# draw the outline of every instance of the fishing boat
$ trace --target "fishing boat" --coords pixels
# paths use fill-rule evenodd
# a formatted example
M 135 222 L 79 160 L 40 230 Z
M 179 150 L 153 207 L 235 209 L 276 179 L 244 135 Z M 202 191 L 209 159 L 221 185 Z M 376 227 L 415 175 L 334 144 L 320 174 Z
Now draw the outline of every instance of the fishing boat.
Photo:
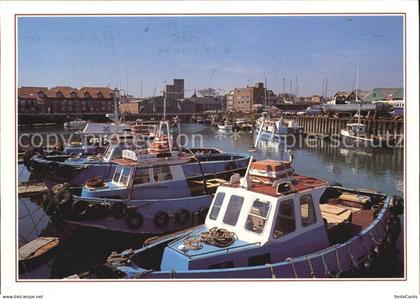
M 65 186 L 56 186 L 49 195 L 44 197 L 44 208 L 47 213 L 57 219 L 71 225 L 94 228 L 146 236 L 168 233 L 202 223 L 217 186 L 226 181 L 211 175 L 205 175 L 202 170 L 200 175 L 191 174 L 191 162 L 196 163 L 201 167 L 201 163 L 195 159 L 194 155 L 186 153 L 166 152 L 158 151 L 155 157 L 144 158 L 129 150 L 123 150 L 122 158 L 112 160 L 117 165 L 111 179 L 107 181 L 97 177 L 87 181 L 83 187 L 80 196 L 73 195 Z
M 226 121 L 222 124 L 218 124 L 217 126 L 219 130 L 224 131 L 232 131 L 233 127 L 234 126 L 230 124 Z
M 78 119 L 76 120 L 75 120 L 67 122 L 64 123 L 64 128 L 73 129 L 82 129 L 86 126 L 87 122 L 87 121 L 79 119 Z
M 218 187 L 205 220 L 205 224 L 185 231 L 153 239 L 147 240 L 141 249 L 129 249 L 119 253 L 113 252 L 104 265 L 97 267 L 92 276 L 96 278 L 160 279 L 176 278 L 181 279 L 190 279 L 309 278 L 331 278 L 360 276 L 367 275 L 396 252 L 395 243 L 400 232 L 400 222 L 398 216 L 403 210 L 402 198 L 378 193 L 331 186 L 324 180 L 295 173 L 291 158 L 286 161 L 267 160 L 250 163 L 244 179 L 234 174 L 228 182 Z
M 33 177 L 43 181 L 50 188 L 57 184 L 66 183 L 73 187 L 80 187 L 88 180 L 94 177 L 100 177 L 103 179 L 111 179 L 117 165 L 112 160 L 121 158 L 123 150 L 133 150 L 143 160 L 153 158 L 162 153 L 173 152 L 176 154 L 185 154 L 193 155 L 197 161 L 192 161 L 183 168 L 190 175 L 200 175 L 202 170 L 206 174 L 210 174 L 217 176 L 228 177 L 231 172 L 238 171 L 243 171 L 246 169 L 250 156 L 246 154 L 226 153 L 214 148 L 188 148 L 172 149 L 173 141 L 169 134 L 170 126 L 168 122 L 161 122 L 157 131 L 157 134 L 149 148 L 142 147 L 132 135 L 120 135 L 119 138 L 114 138 L 103 154 L 84 156 L 80 154 L 60 154 L 46 155 L 36 152 L 29 152 L 27 157 L 25 156 L 24 163 L 27 168 Z M 146 146 L 150 146 L 147 142 Z
M 380 136 L 374 136 L 367 133 L 367 129 L 366 124 L 361 122 L 361 113 L 363 104 L 360 100 L 358 112 L 354 115 L 346 125 L 346 128 L 340 130 L 340 135 L 343 141 L 343 145 L 346 147 L 352 147 L 372 149 L 377 148 L 384 148 L 393 146 L 395 142 L 394 138 L 390 136 L 387 138 Z M 357 67 L 356 78 L 356 92 L 355 90 L 356 100 L 358 97 L 358 91 L 357 84 L 358 86 L 359 67 Z M 357 122 L 352 121 L 357 116 Z

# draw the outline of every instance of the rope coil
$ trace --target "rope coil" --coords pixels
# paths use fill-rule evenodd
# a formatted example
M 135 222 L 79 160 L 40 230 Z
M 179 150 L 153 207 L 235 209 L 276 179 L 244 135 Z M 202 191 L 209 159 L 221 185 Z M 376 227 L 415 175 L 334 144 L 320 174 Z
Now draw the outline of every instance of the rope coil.
M 233 244 L 237 239 L 237 237 L 235 233 L 222 228 L 214 227 L 205 232 L 202 232 L 199 236 L 195 236 L 191 238 L 185 239 L 183 242 L 186 249 L 198 250 L 202 248 L 204 243 L 218 247 L 224 248 L 229 246 Z

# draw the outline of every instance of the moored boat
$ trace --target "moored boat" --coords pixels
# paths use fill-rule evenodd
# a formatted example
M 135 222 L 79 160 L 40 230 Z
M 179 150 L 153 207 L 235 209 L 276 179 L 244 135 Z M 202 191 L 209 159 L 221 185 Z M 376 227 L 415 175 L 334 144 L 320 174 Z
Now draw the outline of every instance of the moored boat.
M 114 253 L 109 256 L 106 264 L 96 270 L 92 277 L 99 278 L 161 279 L 176 278 L 182 279 L 255 278 L 329 278 L 368 275 L 374 266 L 387 261 L 386 256 L 395 252 L 395 243 L 401 228 L 398 216 L 403 211 L 401 198 L 373 192 L 330 186 L 323 180 L 293 173 L 290 161 L 263 161 L 251 164 L 244 179 L 232 175 L 230 182 L 222 185 L 217 189 L 204 225 L 180 233 L 159 238 L 145 244 L 142 248 L 135 250 L 130 249 L 119 253 Z M 255 168 L 266 173 L 251 173 Z

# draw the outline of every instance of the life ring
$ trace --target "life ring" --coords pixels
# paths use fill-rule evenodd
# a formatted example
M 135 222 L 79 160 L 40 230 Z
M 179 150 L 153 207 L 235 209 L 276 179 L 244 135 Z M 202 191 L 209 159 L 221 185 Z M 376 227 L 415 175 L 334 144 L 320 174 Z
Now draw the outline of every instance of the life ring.
M 52 162 L 47 164 L 47 169 L 48 173 L 52 175 L 56 173 L 59 168 L 59 164 L 55 162 Z
M 53 198 L 54 202 L 58 207 L 62 207 L 67 205 L 71 203 L 73 201 L 72 199 L 72 195 L 70 191 L 65 189 L 56 193 Z
M 72 204 L 71 211 L 73 215 L 79 217 L 83 216 L 87 214 L 89 208 L 89 204 L 87 201 L 83 200 L 78 200 L 80 201 L 76 201 Z
M 103 187 L 105 184 L 103 178 L 99 176 L 97 176 L 95 177 L 90 179 L 85 182 L 85 185 L 88 187 Z
M 120 218 L 124 216 L 126 214 L 127 210 L 127 205 L 124 203 L 120 201 L 113 203 L 110 208 L 111 215 L 116 218 Z
M 235 163 L 236 162 L 230 162 L 225 166 L 225 170 L 228 171 L 232 171 L 236 169 L 237 167 Z
M 188 210 L 184 209 L 179 209 L 176 213 L 176 220 L 177 224 L 182 225 L 183 225 L 189 222 L 191 218 L 191 214 Z
M 153 221 L 156 227 L 157 226 L 159 228 L 163 228 L 167 226 L 169 223 L 169 217 L 167 213 L 162 211 L 160 211 L 154 216 Z
M 209 209 L 205 207 L 203 207 L 199 209 L 197 213 L 197 219 L 199 223 L 204 223 L 207 216 L 207 214 Z
M 143 224 L 144 220 L 142 215 L 135 211 L 131 211 L 127 214 L 126 221 L 128 226 L 133 229 L 136 229 L 140 228 Z

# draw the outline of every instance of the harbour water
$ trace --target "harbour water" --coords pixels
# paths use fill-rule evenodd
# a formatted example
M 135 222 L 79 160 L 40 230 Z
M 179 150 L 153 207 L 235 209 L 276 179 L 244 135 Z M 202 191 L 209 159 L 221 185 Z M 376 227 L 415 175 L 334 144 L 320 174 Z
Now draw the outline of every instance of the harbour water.
M 255 159 L 288 159 L 288 148 L 292 151 L 294 158 L 294 166 L 296 172 L 326 180 L 331 183 L 338 183 L 346 187 L 365 189 L 374 189 L 387 194 L 395 194 L 403 197 L 404 162 L 403 149 L 394 149 L 378 152 L 370 152 L 358 151 L 336 147 L 325 141 L 318 140 L 299 144 L 292 147 L 282 144 L 266 141 L 260 141 L 253 155 Z M 134 237 L 96 231 L 78 230 L 71 233 L 66 241 L 62 243 L 55 257 L 36 273 L 21 274 L 21 278 L 60 278 L 92 269 L 98 263 L 103 262 L 112 250 L 116 251 L 138 246 L 144 241 Z M 254 142 L 255 132 L 224 133 L 215 128 L 199 124 L 181 124 L 182 143 L 187 147 L 215 147 L 228 152 L 244 153 L 249 151 Z M 60 235 L 62 228 L 52 224 L 34 199 L 22 198 L 19 202 L 19 217 L 18 224 L 20 246 L 38 236 L 45 236 Z M 38 133 L 42 135 L 53 133 L 69 135 L 68 131 L 53 127 L 42 131 L 33 129 L 20 128 L 19 135 Z M 392 273 L 382 273 L 386 277 L 401 276 L 403 255 L 402 233 L 398 242 L 398 246 L 400 253 L 398 270 Z M 23 165 L 18 166 L 19 182 L 25 181 L 30 177 Z

